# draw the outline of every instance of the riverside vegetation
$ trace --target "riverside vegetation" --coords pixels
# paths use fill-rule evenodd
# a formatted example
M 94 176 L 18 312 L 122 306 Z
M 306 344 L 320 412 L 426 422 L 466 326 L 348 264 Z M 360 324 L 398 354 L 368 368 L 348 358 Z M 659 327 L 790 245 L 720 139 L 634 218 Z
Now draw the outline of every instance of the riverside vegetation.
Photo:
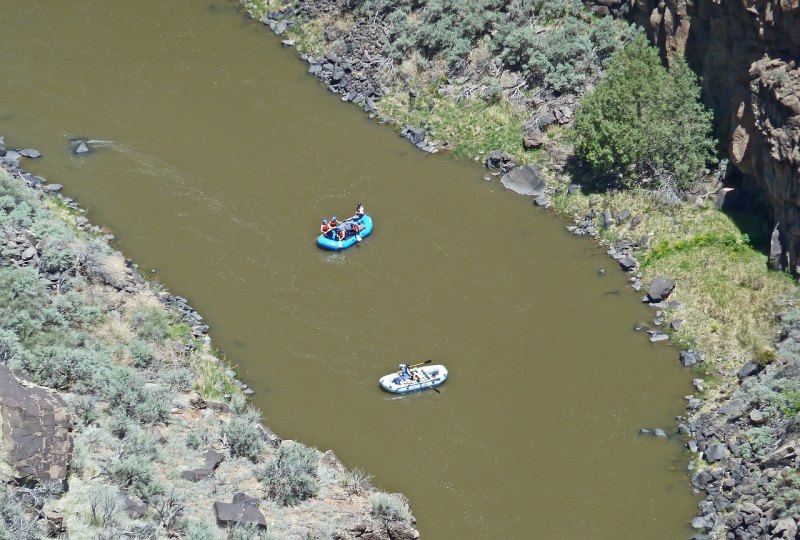
M 406 500 L 400 495 L 376 492 L 365 472 L 345 469 L 334 455 L 278 438 L 261 425 L 261 413 L 248 405 L 233 372 L 213 349 L 194 311 L 175 307 L 186 302 L 168 294 L 160 284 L 142 279 L 79 210 L 54 196 L 45 194 L 38 179 L 17 169 L 0 169 L 0 363 L 0 369 L 13 368 L 19 378 L 53 390 L 68 410 L 71 426 L 56 436 L 70 441 L 71 456 L 65 456 L 65 474 L 50 473 L 45 480 L 20 473 L 21 464 L 0 456 L 0 539 L 21 540 L 68 534 L 70 538 L 185 538 L 195 540 L 273 538 L 349 538 L 370 532 L 372 538 L 418 538 Z M 12 427 L 15 410 L 8 396 L 0 395 L 0 411 Z M 21 441 L 12 430 L 5 434 L 4 449 Z
M 798 343 L 797 283 L 790 275 L 768 271 L 766 249 L 770 232 L 752 213 L 723 213 L 714 203 L 724 197 L 723 182 L 728 171 L 725 156 L 717 162 L 711 112 L 701 105 L 698 81 L 681 57 L 671 57 L 668 68 L 640 30 L 619 19 L 597 16 L 580 0 L 533 1 L 501 0 L 365 0 L 361 1 L 303 0 L 292 2 L 241 0 L 244 10 L 289 41 L 328 87 L 406 134 L 415 125 L 430 143 L 411 140 L 423 149 L 450 149 L 456 156 L 510 169 L 518 164 L 535 163 L 548 182 L 544 204 L 576 222 L 575 233 L 592 235 L 613 252 L 637 257 L 628 269 L 634 286 L 667 275 L 677 283 L 670 303 L 657 314 L 658 324 L 675 321 L 666 332 L 681 349 L 702 351 L 702 361 L 695 363 L 697 395 L 690 396 L 688 414 L 678 429 L 686 438 L 693 484 L 709 495 L 700 503 L 701 515 L 692 522 L 701 537 L 756 538 L 763 534 L 795 538 L 800 497 L 800 475 L 793 448 L 799 434 Z

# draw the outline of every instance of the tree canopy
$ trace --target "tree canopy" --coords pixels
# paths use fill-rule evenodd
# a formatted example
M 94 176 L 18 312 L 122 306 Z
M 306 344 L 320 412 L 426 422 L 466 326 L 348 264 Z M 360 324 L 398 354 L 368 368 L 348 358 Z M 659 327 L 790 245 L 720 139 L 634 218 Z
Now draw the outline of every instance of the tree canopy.
M 706 164 L 713 159 L 715 143 L 712 137 L 712 113 L 700 103 L 700 89 L 697 78 L 682 58 L 674 58 L 669 69 L 664 68 L 657 50 L 648 44 L 644 36 L 639 36 L 614 55 L 605 74 L 594 89 L 584 96 L 573 127 L 572 138 L 577 156 L 591 166 L 596 175 L 619 174 L 625 183 L 649 183 L 657 185 L 670 180 L 681 190 L 689 187 Z

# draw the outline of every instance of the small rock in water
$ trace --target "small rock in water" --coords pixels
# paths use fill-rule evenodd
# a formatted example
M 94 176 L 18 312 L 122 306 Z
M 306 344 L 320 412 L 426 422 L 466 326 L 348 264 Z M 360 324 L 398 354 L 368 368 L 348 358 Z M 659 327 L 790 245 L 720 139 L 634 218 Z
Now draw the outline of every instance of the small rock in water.
M 80 144 L 75 148 L 74 153 L 78 155 L 82 155 L 90 152 L 90 150 L 88 146 L 85 142 L 80 142 Z
M 29 149 L 25 149 L 19 150 L 19 154 L 24 157 L 33 158 L 38 158 L 42 156 L 41 152 L 37 150 L 32 148 L 27 148 Z
M 661 333 L 656 333 L 658 334 L 655 334 L 650 337 L 650 341 L 653 343 L 664 341 L 667 341 L 669 338 L 669 336 L 665 334 Z
M 666 433 L 663 429 L 657 428 L 654 431 L 654 435 L 657 437 L 663 438 L 667 438 L 667 434 Z

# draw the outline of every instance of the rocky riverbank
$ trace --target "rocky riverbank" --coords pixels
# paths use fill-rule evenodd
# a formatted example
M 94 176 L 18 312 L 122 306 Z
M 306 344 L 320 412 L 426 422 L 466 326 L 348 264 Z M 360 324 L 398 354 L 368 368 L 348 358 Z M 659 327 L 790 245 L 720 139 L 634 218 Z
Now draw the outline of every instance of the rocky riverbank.
M 653 321 L 640 327 L 652 342 L 671 341 L 681 348 L 676 360 L 696 373 L 694 394 L 687 395 L 687 413 L 670 434 L 685 440 L 693 487 L 706 493 L 692 526 L 699 531 L 693 538 L 797 538 L 800 494 L 797 415 L 799 411 L 797 285 L 783 275 L 766 272 L 767 261 L 785 260 L 785 242 L 773 233 L 768 255 L 755 251 L 735 223 L 719 209 L 734 207 L 734 193 L 724 185 L 725 165 L 701 178 L 688 192 L 652 191 L 625 192 L 596 186 L 575 167 L 563 134 L 570 124 L 580 96 L 573 92 L 554 92 L 545 85 L 538 89 L 480 43 L 464 55 L 466 63 L 457 69 L 443 69 L 443 59 L 406 46 L 406 57 L 396 54 L 403 18 L 375 3 L 372 12 L 339 0 L 301 0 L 289 3 L 240 2 L 250 17 L 259 20 L 282 38 L 285 46 L 298 46 L 300 57 L 326 88 L 360 107 L 371 117 L 394 126 L 401 135 L 423 151 L 453 150 L 457 155 L 484 163 L 491 171 L 485 179 L 499 178 L 503 185 L 573 220 L 572 233 L 594 237 L 629 276 L 633 289 L 647 293 L 642 300 L 655 308 Z M 629 2 L 587 2 L 596 14 L 622 17 L 638 13 Z M 587 70 L 584 88 L 596 80 L 600 73 Z M 656 25 L 674 13 L 661 7 Z
M 245 395 L 251 391 L 213 351 L 206 324 L 185 298 L 169 294 L 162 285 L 143 278 L 133 263 L 111 247 L 112 234 L 90 223 L 75 200 L 60 195 L 61 186 L 20 169 L 20 161 L 42 156 L 36 149 L 9 149 L 0 136 L 0 422 L 0 538 L 37 539 L 41 537 L 239 539 L 247 538 L 412 539 L 420 537 L 404 496 L 375 491 L 368 474 L 358 470 L 346 470 L 331 451 L 323 452 L 277 436 L 260 422 L 260 412 L 247 405 Z M 92 145 L 75 145 L 84 153 Z

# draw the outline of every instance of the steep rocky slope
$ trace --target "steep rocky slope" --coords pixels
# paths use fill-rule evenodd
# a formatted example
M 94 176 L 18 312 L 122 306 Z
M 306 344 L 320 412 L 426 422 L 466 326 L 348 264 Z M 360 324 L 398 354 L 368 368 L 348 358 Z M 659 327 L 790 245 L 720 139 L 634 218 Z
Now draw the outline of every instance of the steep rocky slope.
M 790 270 L 796 274 L 800 267 L 800 126 L 800 1 L 794 0 L 587 0 L 596 12 L 628 17 L 645 27 L 653 40 L 667 56 L 683 54 L 703 80 L 704 101 L 715 111 L 718 137 L 731 162 L 741 174 L 742 190 L 749 200 L 760 199 L 768 209 L 772 227 L 778 230 L 773 237 L 780 242 L 780 254 L 770 262 L 775 269 Z

